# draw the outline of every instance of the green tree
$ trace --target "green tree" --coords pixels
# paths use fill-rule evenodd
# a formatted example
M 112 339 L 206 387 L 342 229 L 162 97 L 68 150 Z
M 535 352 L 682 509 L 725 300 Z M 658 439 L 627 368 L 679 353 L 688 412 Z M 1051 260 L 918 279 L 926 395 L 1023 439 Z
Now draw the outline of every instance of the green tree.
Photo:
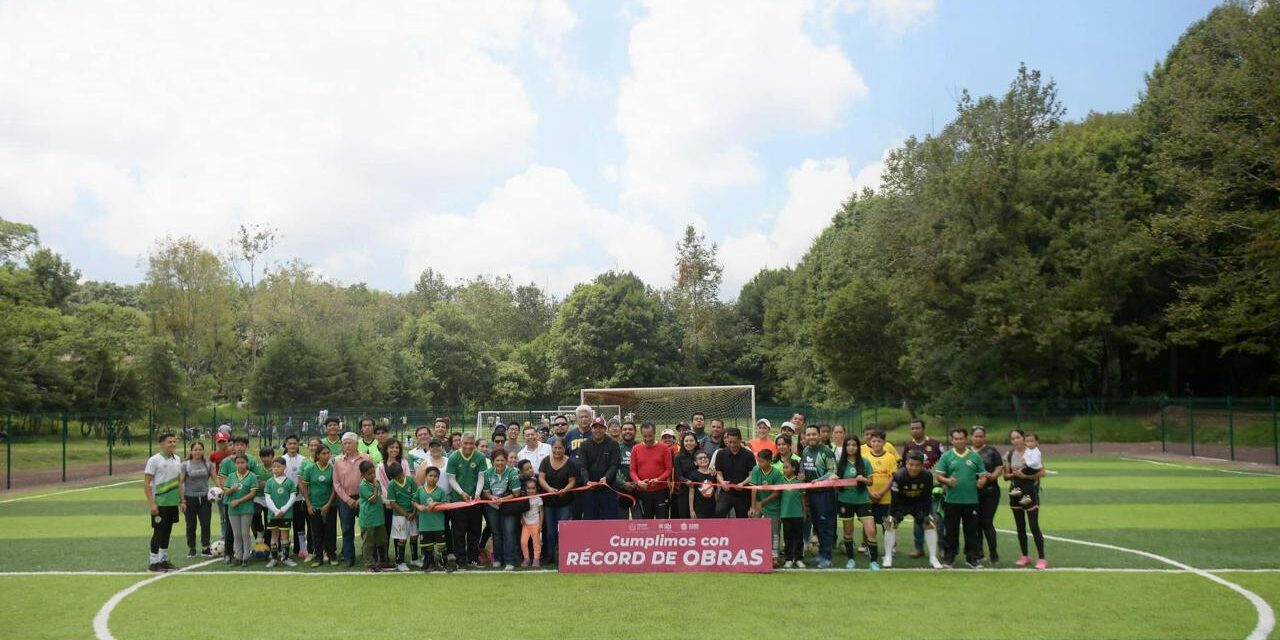
M 250 377 L 249 400 L 255 410 L 294 409 L 320 405 L 331 402 L 335 391 L 341 383 L 343 374 L 337 354 L 332 347 L 291 327 L 275 337 L 266 347 L 262 356 Z
M 718 260 L 718 247 L 713 243 L 708 243 L 704 234 L 699 233 L 691 223 L 686 226 L 683 237 L 677 242 L 677 258 L 673 278 L 673 285 L 666 296 L 674 321 L 682 334 L 681 345 L 686 377 L 694 383 L 709 383 L 714 381 L 707 369 L 712 366 L 707 354 L 714 349 L 713 344 L 717 337 L 717 318 L 720 306 L 719 293 L 723 269 Z
M 401 340 L 416 356 L 421 365 L 421 397 L 434 404 L 452 406 L 481 404 L 487 401 L 492 391 L 496 377 L 495 362 L 488 348 L 482 343 L 479 330 L 469 316 L 452 303 L 444 303 L 407 325 Z
M 34 285 L 42 292 L 45 305 L 53 307 L 64 307 L 70 297 L 77 289 L 81 271 L 74 268 L 58 254 L 46 248 L 39 248 L 27 258 L 27 267 L 31 274 Z

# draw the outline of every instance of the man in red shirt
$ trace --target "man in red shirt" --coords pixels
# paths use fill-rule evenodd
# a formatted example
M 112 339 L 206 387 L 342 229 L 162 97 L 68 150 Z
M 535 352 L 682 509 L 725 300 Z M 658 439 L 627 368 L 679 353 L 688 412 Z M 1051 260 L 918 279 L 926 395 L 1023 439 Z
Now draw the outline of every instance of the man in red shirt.
M 639 503 L 640 517 L 644 519 L 664 519 L 669 517 L 669 484 L 673 470 L 673 461 L 671 449 L 655 440 L 655 424 L 646 422 L 641 425 L 642 442 L 634 446 L 631 451 L 630 476 L 635 485 L 635 494 Z

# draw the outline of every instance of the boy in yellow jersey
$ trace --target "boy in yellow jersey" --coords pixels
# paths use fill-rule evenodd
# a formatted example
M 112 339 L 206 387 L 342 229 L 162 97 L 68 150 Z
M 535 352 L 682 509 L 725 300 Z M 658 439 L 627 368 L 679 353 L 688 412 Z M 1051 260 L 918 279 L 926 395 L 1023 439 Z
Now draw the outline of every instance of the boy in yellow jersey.
M 869 494 L 873 516 L 876 523 L 882 523 L 889 517 L 892 496 L 890 489 L 893 474 L 900 465 L 900 457 L 887 441 L 885 432 L 876 428 L 869 435 L 869 441 L 862 446 L 862 456 L 872 464 L 872 484 L 869 489 Z M 863 547 L 867 542 L 864 534 Z
M 871 439 L 873 434 L 877 432 L 881 434 L 881 440 L 884 442 L 883 449 L 894 456 L 897 460 L 901 461 L 902 457 L 895 445 L 887 441 L 886 432 L 881 425 L 874 423 L 869 423 L 864 427 L 862 440 L 863 444 L 861 453 L 864 457 L 868 457 L 871 451 Z

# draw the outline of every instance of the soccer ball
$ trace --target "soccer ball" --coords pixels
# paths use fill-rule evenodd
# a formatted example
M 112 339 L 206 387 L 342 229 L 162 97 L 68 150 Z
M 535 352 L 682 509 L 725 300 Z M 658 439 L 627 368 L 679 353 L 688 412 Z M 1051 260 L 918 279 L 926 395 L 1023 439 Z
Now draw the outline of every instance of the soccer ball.
M 218 487 L 211 487 L 208 492 L 208 499 L 215 502 L 220 501 L 223 495 L 223 490 Z
M 225 549 L 225 545 L 223 540 L 215 540 L 210 546 L 210 554 L 216 557 L 224 555 Z

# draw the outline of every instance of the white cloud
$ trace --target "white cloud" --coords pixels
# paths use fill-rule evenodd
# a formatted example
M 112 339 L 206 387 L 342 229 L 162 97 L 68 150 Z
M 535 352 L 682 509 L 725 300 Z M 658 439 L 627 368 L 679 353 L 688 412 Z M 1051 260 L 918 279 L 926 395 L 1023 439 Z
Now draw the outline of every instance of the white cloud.
M 936 0 L 864 0 L 864 9 L 874 24 L 894 34 L 899 34 L 921 24 L 932 15 L 936 7 Z
M 164 234 L 190 234 L 208 242 L 222 241 L 243 220 L 273 224 L 282 230 L 292 254 L 310 259 L 326 243 L 349 245 L 397 223 L 451 189 L 474 188 L 525 165 L 538 119 L 519 76 L 501 60 L 526 50 L 554 65 L 569 65 L 559 46 L 577 19 L 561 0 L 534 1 L 346 3 L 333 1 L 199 4 L 142 1 L 53 3 L 16 1 L 0 4 L 0 173 L 0 212 L 37 222 L 68 215 L 79 201 L 92 200 L 107 213 L 87 227 L 85 234 L 120 255 L 137 255 Z M 364 276 L 363 262 L 334 254 L 321 260 L 324 271 L 347 278 Z
M 807 159 L 799 167 L 788 172 L 788 197 L 774 219 L 771 230 L 767 233 L 756 231 L 728 238 L 723 242 L 720 254 L 725 266 L 724 291 L 732 296 L 763 267 L 777 268 L 798 262 L 850 195 L 868 187 L 877 191 L 887 155 L 897 146 L 896 142 L 887 148 L 880 160 L 866 164 L 854 176 L 847 158 Z
M 771 0 L 699 2 L 656 0 L 644 3 L 648 13 L 634 22 L 630 38 L 631 74 L 621 81 L 616 122 L 629 154 L 623 169 L 623 202 L 628 206 L 654 206 L 666 210 L 686 208 L 693 195 L 753 183 L 764 177 L 753 145 L 783 134 L 820 132 L 836 126 L 845 108 L 868 92 L 862 79 L 838 46 L 817 44 L 806 31 L 806 23 L 819 8 L 814 2 L 775 2 Z
M 577 284 L 611 268 L 633 271 L 650 285 L 665 286 L 670 278 L 675 255 L 670 232 L 660 229 L 642 218 L 611 211 L 591 203 L 565 170 L 534 164 L 498 187 L 471 213 L 427 213 L 416 217 L 403 236 L 409 247 L 404 274 L 412 279 L 429 266 L 451 278 L 466 278 L 489 273 L 509 273 L 519 282 L 532 282 L 547 286 L 554 294 L 565 295 Z

